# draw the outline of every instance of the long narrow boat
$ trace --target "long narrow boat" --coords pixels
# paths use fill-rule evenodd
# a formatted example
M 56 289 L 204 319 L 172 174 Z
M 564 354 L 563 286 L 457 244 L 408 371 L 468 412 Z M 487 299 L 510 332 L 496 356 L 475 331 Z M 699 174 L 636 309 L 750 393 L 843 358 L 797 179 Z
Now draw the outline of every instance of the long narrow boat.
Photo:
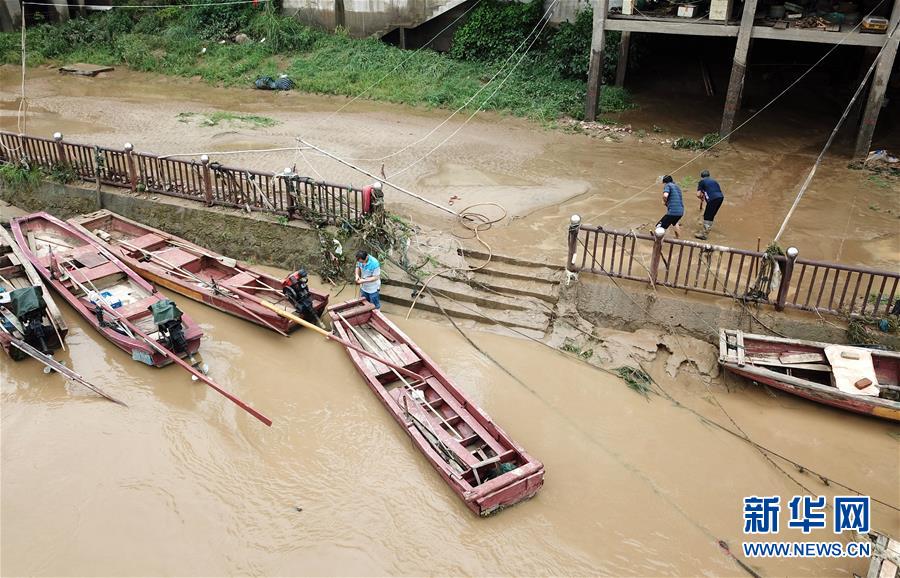
M 69 328 L 52 296 L 46 289 L 39 275 L 6 230 L 0 227 L 0 317 L 0 345 L 11 358 L 18 361 L 27 356 L 25 352 L 12 346 L 12 338 L 21 340 L 35 348 L 42 353 L 46 354 L 62 347 Z
M 862 414 L 900 421 L 900 353 L 841 345 L 749 334 L 738 330 L 721 329 L 719 363 L 728 371 L 746 378 L 817 402 Z
M 865 578 L 900 578 L 900 541 L 889 536 L 875 531 L 872 531 L 865 535 L 856 535 L 857 542 L 868 540 L 872 542 L 872 549 L 869 568 Z
M 534 496 L 543 485 L 544 467 L 521 448 L 445 375 L 425 353 L 379 311 L 360 298 L 328 308 L 333 329 L 338 336 L 418 376 L 413 378 L 345 347 L 353 363 L 368 385 L 430 463 L 472 511 L 485 516 Z
M 116 346 L 132 355 L 133 359 L 158 367 L 166 365 L 172 360 L 146 342 L 121 323 L 116 322 L 104 309 L 111 309 L 159 344 L 181 357 L 192 357 L 198 351 L 202 333 L 198 325 L 144 280 L 90 236 L 72 226 L 42 211 L 11 220 L 12 231 L 24 257 L 31 262 L 45 282 L 50 285 L 87 321 Z
M 103 240 L 111 250 L 135 271 L 146 279 L 180 294 L 259 325 L 285 333 L 295 329 L 298 325 L 259 303 L 260 299 L 285 309 L 295 307 L 283 292 L 283 281 L 173 235 L 126 218 L 107 210 L 103 210 L 69 220 Z M 311 305 L 317 316 L 322 315 L 330 295 L 310 289 Z

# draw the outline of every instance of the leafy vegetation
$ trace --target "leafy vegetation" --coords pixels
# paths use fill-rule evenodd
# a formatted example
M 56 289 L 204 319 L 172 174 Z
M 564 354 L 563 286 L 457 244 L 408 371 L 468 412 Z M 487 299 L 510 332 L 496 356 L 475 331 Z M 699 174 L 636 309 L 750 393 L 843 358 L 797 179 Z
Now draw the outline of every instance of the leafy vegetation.
M 43 176 L 42 172 L 39 168 L 19 163 L 6 163 L 0 165 L 0 183 L 11 189 L 33 189 L 39 185 Z
M 224 111 L 216 111 L 209 114 L 203 114 L 192 112 L 183 112 L 178 114 L 179 121 L 184 122 L 188 122 L 193 119 L 199 118 L 199 126 L 218 126 L 222 121 L 231 122 L 242 122 L 257 127 L 269 127 L 278 124 L 278 121 L 269 117 L 249 114 L 243 114 Z
M 709 133 L 698 139 L 686 137 L 680 137 L 675 139 L 672 143 L 672 148 L 675 149 L 700 150 L 705 150 L 710 148 L 721 139 L 719 133 Z
M 470 20 L 457 31 L 453 49 L 448 56 L 424 49 L 413 54 L 372 39 L 353 39 L 344 33 L 331 34 L 305 26 L 294 18 L 280 16 L 273 8 L 236 5 L 167 8 L 152 10 L 110 10 L 54 25 L 44 24 L 28 28 L 27 61 L 30 66 L 62 61 L 128 66 L 133 69 L 187 77 L 198 76 L 208 83 L 227 86 L 250 86 L 257 77 L 288 73 L 300 91 L 325 94 L 350 95 L 404 104 L 454 108 L 462 106 L 500 111 L 541 120 L 551 120 L 563 115 L 582 118 L 586 87 L 582 79 L 586 73 L 590 41 L 590 10 L 583 11 L 573 24 L 563 24 L 557 33 L 546 27 L 540 39 L 513 72 L 507 64 L 496 83 L 506 79 L 501 89 L 487 102 L 496 85 L 487 88 L 466 106 L 466 102 L 495 74 L 544 13 L 539 0 L 525 4 L 489 0 L 473 11 Z M 613 87 L 603 87 L 600 107 L 608 113 L 631 107 L 626 91 Z M 19 33 L 1 33 L 0 38 L 0 63 L 16 63 L 20 60 Z M 610 38 L 604 70 L 607 76 L 614 67 L 617 39 Z M 250 37 L 247 43 L 232 42 L 238 32 Z

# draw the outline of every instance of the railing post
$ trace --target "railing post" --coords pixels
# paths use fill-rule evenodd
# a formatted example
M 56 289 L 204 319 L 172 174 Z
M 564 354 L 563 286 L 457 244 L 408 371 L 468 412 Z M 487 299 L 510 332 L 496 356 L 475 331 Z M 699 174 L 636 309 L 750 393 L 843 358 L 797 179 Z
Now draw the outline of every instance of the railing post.
M 204 195 L 207 206 L 213 206 L 214 202 L 211 176 L 209 166 L 210 159 L 209 159 L 208 155 L 202 155 L 200 159 L 201 160 Z
M 654 242 L 652 252 L 650 268 L 650 277 L 652 285 L 656 285 L 658 278 L 658 271 L 662 253 L 662 243 L 666 230 L 662 227 L 657 227 L 654 231 Z
M 377 186 L 373 186 L 372 193 L 371 210 L 372 218 L 376 219 L 377 223 L 384 223 L 384 194 L 380 183 L 377 183 Z
M 102 181 L 103 159 L 100 147 L 95 145 L 94 148 L 94 175 L 96 187 L 95 190 L 95 200 L 98 210 L 104 209 L 104 203 L 101 189 Z
M 789 247 L 786 252 L 787 256 L 785 263 L 785 268 L 783 272 L 777 296 L 775 307 L 776 311 L 783 311 L 785 307 L 788 292 L 795 262 L 798 256 L 799 252 L 796 247 Z
M 568 252 L 566 266 L 566 272 L 575 273 L 579 269 L 575 266 L 576 258 L 578 237 L 581 225 L 581 217 L 577 214 L 573 214 L 570 219 L 570 223 L 568 227 Z
M 62 142 L 63 136 L 61 132 L 55 132 L 53 135 L 53 139 L 55 143 L 56 151 L 56 162 L 60 167 L 68 165 L 68 160 L 66 154 L 65 149 Z
M 282 174 L 278 176 L 284 179 L 286 191 L 288 196 L 287 201 L 287 205 L 288 219 L 294 219 L 296 211 L 296 201 L 294 193 L 295 183 L 295 175 L 290 167 L 285 167 Z
M 132 193 L 136 192 L 138 177 L 133 156 L 133 143 L 125 143 L 124 148 L 130 185 Z

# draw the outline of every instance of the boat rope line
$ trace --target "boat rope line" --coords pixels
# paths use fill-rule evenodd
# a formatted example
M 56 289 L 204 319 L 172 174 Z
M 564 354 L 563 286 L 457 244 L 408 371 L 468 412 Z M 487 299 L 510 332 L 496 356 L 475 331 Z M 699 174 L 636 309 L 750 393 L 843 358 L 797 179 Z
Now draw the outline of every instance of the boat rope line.
M 761 451 L 775 456 L 791 464 L 801 472 L 808 472 L 816 476 L 826 485 L 830 483 L 838 486 L 858 495 L 868 495 L 856 489 L 817 472 L 775 451 L 752 440 L 727 412 L 712 392 L 707 389 L 717 405 L 741 433 L 735 431 L 683 404 L 666 391 L 644 368 L 639 362 L 643 371 L 647 374 L 651 381 L 662 393 L 664 397 L 677 406 L 692 413 L 702 421 L 746 442 Z M 651 318 L 668 327 L 670 332 L 677 337 L 681 337 L 673 327 L 660 320 L 621 286 L 615 278 L 607 273 L 607 275 L 619 291 L 626 295 L 635 305 Z M 805 491 L 812 493 L 805 485 L 801 483 L 775 463 L 769 460 L 774 466 Z M 872 497 L 872 500 L 893 510 L 900 512 L 900 507 Z M 703 318 L 688 305 L 685 306 L 705 322 Z M 581 330 L 573 324 L 569 323 L 574 329 Z M 585 362 L 576 356 L 569 356 Z M 567 321 L 561 317 L 560 320 Z
M 396 185 L 390 184 L 389 180 L 405 172 L 429 156 L 457 134 L 475 117 L 500 90 L 514 73 L 532 47 L 543 32 L 550 20 L 549 15 L 560 0 L 553 0 L 545 12 L 529 33 L 500 66 L 493 76 L 462 105 L 423 137 L 416 141 L 407 145 L 382 159 L 366 159 L 340 158 L 333 154 L 325 154 L 338 162 L 374 178 L 378 178 L 382 182 L 396 189 Z M 414 161 L 409 165 L 389 176 L 383 175 L 379 177 L 354 165 L 350 161 L 360 160 L 365 161 L 370 160 L 381 161 L 400 153 L 427 139 L 472 102 L 478 94 L 487 89 L 506 69 L 508 65 L 530 39 L 530 42 L 519 58 L 512 66 L 500 83 L 473 113 L 452 133 L 424 155 Z M 298 137 L 299 141 L 309 146 L 313 146 Z
M 879 51 L 875 56 L 871 65 L 848 103 L 829 136 L 806 177 L 779 229 L 772 242 L 777 243 L 786 229 L 789 221 L 794 213 L 813 178 L 817 170 L 856 101 L 865 88 L 881 57 L 900 25 L 900 21 L 898 21 Z
M 843 34 L 839 41 L 833 45 L 828 51 L 771 100 L 735 128 L 725 135 L 723 135 L 708 148 L 700 152 L 673 171 L 666 173 L 673 175 L 705 156 L 713 149 L 734 135 L 780 99 L 826 59 L 840 46 L 854 34 L 861 25 L 865 18 L 875 13 L 886 0 L 880 0 L 856 25 L 847 32 Z M 591 219 L 599 217 L 637 198 L 659 184 L 654 182 L 631 196 L 594 215 Z
M 554 0 L 550 6 L 535 26 L 516 48 L 500 65 L 494 75 L 475 92 L 471 95 L 467 101 L 455 110 L 444 120 L 422 137 L 409 143 L 401 148 L 384 156 L 376 158 L 363 158 L 347 157 L 347 160 L 358 162 L 382 162 L 395 156 L 423 142 L 445 125 L 475 100 L 478 95 L 489 87 L 493 82 L 504 70 L 509 63 L 518 53 L 536 30 L 539 25 L 549 19 L 549 15 L 559 0 Z M 543 32 L 543 26 L 535 38 Z
M 524 60 L 527 55 L 545 29 L 550 20 L 549 14 L 555 7 L 559 0 L 554 0 L 550 5 L 541 20 L 541 26 L 528 46 L 506 75 L 476 110 L 471 113 L 460 126 L 422 156 L 418 158 L 405 167 L 391 174 L 390 177 L 392 179 L 406 172 L 414 166 L 427 158 L 463 130 L 475 116 L 481 112 L 488 103 L 503 87 L 506 83 L 513 75 L 518 67 Z M 493 81 L 496 75 L 490 80 Z
M 600 449 L 629 472 L 640 479 L 658 496 L 672 507 L 678 514 L 719 547 L 727 555 L 754 578 L 760 578 L 758 574 L 735 557 L 727 548 L 721 548 L 722 540 L 718 539 L 711 531 L 699 521 L 695 519 L 668 494 L 661 489 L 651 477 L 585 429 L 511 371 L 477 344 L 462 330 L 436 297 L 435 293 L 457 304 L 470 310 L 466 305 L 443 293 L 429 288 L 428 292 L 445 317 L 459 334 L 479 353 L 505 373 L 559 417 L 562 421 Z M 409 275 L 414 277 L 408 269 L 394 259 L 378 243 L 372 242 L 387 259 Z M 531 336 L 509 327 L 512 331 L 550 349 L 558 354 L 569 355 Z M 600 367 L 589 365 L 591 368 L 615 375 L 615 373 Z M 480 312 L 475 313 L 498 324 L 495 319 Z M 349 226 L 358 231 L 354 225 Z

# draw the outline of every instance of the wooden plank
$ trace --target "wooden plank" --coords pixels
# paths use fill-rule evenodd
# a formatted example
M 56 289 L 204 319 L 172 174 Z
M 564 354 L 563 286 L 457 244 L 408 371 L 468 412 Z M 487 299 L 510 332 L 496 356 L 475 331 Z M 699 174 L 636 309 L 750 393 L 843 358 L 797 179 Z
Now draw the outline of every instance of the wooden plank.
M 787 364 L 779 362 L 773 358 L 749 356 L 745 358 L 745 364 L 761 366 L 780 367 L 794 369 L 803 369 L 816 371 L 831 372 L 832 370 L 831 366 L 826 364 L 802 363 L 795 363 Z
M 808 363 L 816 363 L 825 361 L 825 356 L 821 353 L 811 352 L 813 353 L 782 353 L 779 357 L 779 361 L 783 364 Z
M 745 356 L 743 332 L 739 330 L 736 333 L 737 345 L 736 343 L 737 351 L 737 362 L 740 367 L 743 367 L 745 364 Z

